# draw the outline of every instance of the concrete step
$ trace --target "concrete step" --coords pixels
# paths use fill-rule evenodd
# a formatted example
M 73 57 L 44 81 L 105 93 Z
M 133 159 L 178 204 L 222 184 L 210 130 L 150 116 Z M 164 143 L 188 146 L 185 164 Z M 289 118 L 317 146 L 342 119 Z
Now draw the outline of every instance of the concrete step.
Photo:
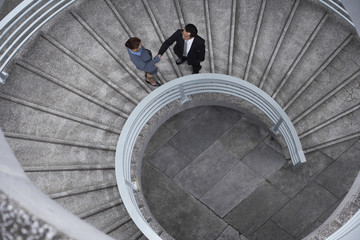
M 297 7 L 292 20 L 287 30 L 277 54 L 265 80 L 265 84 L 263 84 L 262 89 L 270 95 L 275 97 L 282 86 L 288 79 L 305 53 L 320 29 L 321 29 L 328 16 L 322 8 L 308 1 L 300 1 Z
M 90 168 L 94 169 L 103 168 L 114 168 L 114 163 L 115 151 L 89 148 L 58 144 L 36 141 L 32 141 L 15 138 L 8 138 L 7 140 L 19 161 L 26 172 L 33 171 L 41 171 L 60 170 L 85 169 Z
M 52 78 L 51 76 L 39 71 L 35 73 L 36 69 L 24 64 L 24 65 L 16 67 L 16 72 L 11 77 L 9 84 L 0 87 L 1 94 L 18 98 L 35 104 L 78 117 L 82 119 L 100 123 L 101 124 L 109 126 L 114 129 L 121 129 L 121 127 L 125 122 L 129 112 L 134 106 L 134 104 L 125 104 L 123 105 L 129 109 L 119 109 L 119 106 L 111 106 L 110 104 L 104 103 L 102 99 L 95 98 L 75 88 L 65 84 L 58 79 Z M 97 117 L 101 114 L 102 118 Z M 24 89 L 28 89 L 25 91 L 21 91 Z M 26 81 L 21 80 L 26 78 Z M 59 86 L 61 83 L 63 87 Z
M 141 237 L 142 237 L 142 233 L 139 231 L 137 227 L 133 221 L 131 221 L 115 229 L 109 233 L 108 234 L 112 237 L 116 239 L 123 239 L 136 240 Z
M 229 69 L 228 66 L 232 65 L 232 49 L 229 48 L 232 44 L 231 40 L 233 39 L 234 31 L 232 23 L 235 19 L 236 1 L 230 0 L 224 1 L 208 1 L 208 4 L 210 19 L 211 39 L 213 48 L 214 68 L 214 72 L 218 73 L 227 74 Z M 220 22 L 219 19 L 223 19 Z M 226 38 L 229 41 L 225 41 Z
M 100 230 L 108 234 L 113 232 L 119 228 L 126 227 L 127 224 L 132 222 L 131 218 L 128 215 L 124 206 L 120 205 L 121 206 L 116 206 L 101 212 L 95 215 L 90 216 L 84 219 L 87 222 L 91 224 Z M 127 239 L 125 238 L 117 238 L 120 239 Z
M 26 60 L 25 62 L 40 71 L 73 87 L 74 87 L 91 96 L 104 101 L 112 106 L 119 106 L 119 102 L 126 103 L 129 98 L 134 105 L 140 100 L 134 94 L 129 95 L 121 85 L 117 85 L 108 78 L 101 74 L 69 52 L 65 53 L 56 47 L 63 47 L 54 41 L 50 42 L 51 38 L 47 36 L 47 39 L 44 35 L 36 39 L 37 40 L 33 47 L 25 55 L 22 59 Z M 125 104 L 125 110 L 131 110 L 135 105 L 126 106 Z
M 78 57 L 83 62 L 113 82 L 118 86 L 120 86 L 133 96 L 138 96 L 141 100 L 150 90 L 141 79 L 137 79 L 134 73 L 119 63 L 116 58 L 105 49 L 104 43 L 100 42 L 99 41 L 92 28 L 86 29 L 73 14 L 69 13 L 61 17 L 64 19 L 59 19 L 49 30 L 49 34 L 47 34 L 47 38 L 58 48 L 70 55 L 75 61 Z
M 344 88 L 340 90 L 323 103 L 318 106 L 314 105 L 315 109 L 311 113 L 307 115 L 298 122 L 296 126 L 300 135 L 298 136 L 302 137 L 306 136 L 319 129 L 330 124 L 335 121 L 356 111 L 360 108 L 359 101 L 355 96 L 357 96 L 360 94 L 358 86 L 359 82 L 355 80 L 350 83 Z M 359 79 L 359 77 L 356 78 Z
M 32 180 L 37 187 L 45 193 L 55 198 L 62 196 L 72 195 L 79 192 L 90 191 L 94 186 L 96 190 L 96 186 L 106 184 L 106 186 L 112 186 L 116 185 L 115 176 L 114 170 L 87 170 L 79 171 L 76 170 L 72 171 L 68 171 L 34 172 L 27 172 L 28 177 Z M 77 190 L 85 188 L 85 190 Z
M 291 77 L 289 78 L 275 98 L 278 103 L 286 109 L 302 92 L 310 83 L 314 81 L 317 77 L 347 44 L 349 40 L 350 33 L 342 25 L 335 23 L 333 18 L 328 18 L 324 25 L 317 34 L 315 38 L 297 65 L 296 69 L 292 73 Z
M 0 109 L 3 114 L 1 118 L 1 127 L 4 132 L 36 137 L 43 138 L 51 138 L 63 140 L 97 144 L 102 145 L 115 146 L 118 134 L 114 133 L 111 128 L 106 131 L 107 126 L 102 125 L 81 119 L 46 108 L 39 109 L 39 106 L 34 104 L 32 106 L 29 102 L 19 101 L 15 98 L 11 98 L 12 101 L 8 100 L 2 100 Z
M 253 49 L 253 55 L 251 61 L 247 61 L 248 73 L 248 79 L 245 75 L 246 80 L 252 83 L 257 86 L 260 84 L 262 77 L 265 72 L 270 59 L 273 52 L 274 52 L 279 39 L 285 26 L 294 3 L 293 1 L 288 1 L 285 3 L 281 1 L 263 1 L 262 4 L 263 14 L 260 10 L 258 19 L 257 24 L 261 23 L 258 29 L 259 29 L 258 35 L 254 37 L 252 44 Z
M 88 192 L 61 198 L 57 198 L 56 201 L 64 207 L 78 216 L 83 219 L 95 215 L 99 213 L 107 210 L 111 208 L 117 207 L 123 205 L 118 192 L 117 187 L 110 187 L 112 188 L 107 188 L 96 191 L 92 191 Z
M 356 111 L 351 114 L 341 118 L 313 133 L 309 135 L 302 138 L 301 141 L 304 149 L 310 148 L 320 144 L 321 143 L 325 143 L 333 140 L 351 135 L 355 133 L 359 133 L 360 125 L 358 120 L 360 116 L 360 111 Z
M 360 53 L 359 44 L 352 40 L 325 69 L 318 76 L 304 91 L 292 105 L 287 109 L 287 113 L 289 116 L 295 123 L 299 121 L 308 114 L 317 106 L 332 96 L 338 91 L 344 88 L 351 89 L 348 85 L 352 82 L 357 82 L 360 74 L 360 61 L 358 57 Z M 341 108 L 336 111 L 341 112 Z
M 113 2 L 109 3 L 113 11 L 120 15 L 124 19 L 124 23 L 131 31 L 131 36 L 137 36 L 142 40 L 144 47 L 152 51 L 154 57 L 156 55 L 162 43 L 168 36 L 162 37 L 162 35 L 159 31 L 160 27 L 159 27 L 157 22 L 158 16 L 155 17 L 150 4 L 146 1 L 139 2 L 139 4 L 133 4 L 133 2 L 129 0 L 118 2 Z M 157 65 L 159 69 L 160 75 L 167 81 L 174 79 L 182 75 L 179 69 L 174 62 L 174 58 L 170 55 L 164 56 L 162 59 Z M 136 21 L 129 21 L 134 15 L 138 16 Z M 127 60 L 131 64 L 127 54 L 125 56 Z M 140 12 L 145 14 L 136 14 Z M 178 27 L 174 28 L 174 32 L 175 31 Z M 159 4 L 157 7 L 161 7 Z M 122 43 L 124 46 L 125 42 Z
M 237 13 L 235 21 L 234 47 L 232 73 L 233 76 L 243 79 L 245 79 L 245 74 L 249 57 L 251 58 L 252 54 L 251 53 L 252 45 L 256 28 L 262 1 L 260 0 L 254 1 L 242 1 L 237 4 L 236 9 Z

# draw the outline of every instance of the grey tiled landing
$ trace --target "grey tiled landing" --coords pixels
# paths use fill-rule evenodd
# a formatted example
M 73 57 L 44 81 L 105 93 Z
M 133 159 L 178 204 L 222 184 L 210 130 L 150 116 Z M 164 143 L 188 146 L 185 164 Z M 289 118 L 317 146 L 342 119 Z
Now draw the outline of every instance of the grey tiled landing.
M 190 164 L 174 179 L 177 184 L 181 186 L 184 190 L 194 195 L 195 197 L 200 198 L 235 165 L 239 162 L 235 155 L 228 151 L 217 141 L 206 150 Z
M 249 238 L 252 240 L 293 240 L 294 238 L 284 230 L 277 225 L 271 221 L 268 221 L 254 234 Z
M 290 197 L 296 196 L 305 186 L 322 172 L 330 165 L 333 160 L 324 154 L 317 150 L 316 152 L 308 154 L 305 156 L 307 160 L 306 164 L 301 164 L 294 167 L 292 166 L 285 168 L 281 169 L 268 178 L 271 184 L 272 184 Z
M 155 143 L 162 143 L 158 150 L 154 150 L 154 154 L 143 159 L 158 176 L 143 177 L 142 184 L 147 180 L 148 189 L 144 193 L 147 202 L 156 219 L 166 226 L 169 233 L 179 240 L 185 239 L 229 240 L 236 239 L 268 239 L 275 240 L 300 239 L 322 224 L 334 210 L 350 187 L 359 169 L 360 142 L 353 141 L 331 148 L 306 154 L 307 163 L 294 166 L 286 164 L 279 144 L 271 138 L 267 131 L 243 118 L 238 114 L 231 114 L 231 109 L 221 109 L 217 107 L 204 107 L 185 111 L 166 122 L 163 126 L 167 131 L 160 130 L 163 134 L 155 134 Z M 192 217 L 197 215 L 204 221 L 200 224 Z M 206 231 L 213 234 L 207 238 L 203 237 Z M 148 168 L 143 168 L 143 174 L 147 174 Z M 220 219 L 221 224 L 212 217 Z
M 250 236 L 264 224 L 274 214 L 291 199 L 270 184 L 265 182 L 254 191 L 249 197 L 245 199 L 225 216 L 224 220 L 234 227 L 240 232 L 245 234 L 246 236 Z
M 212 106 L 214 107 L 207 107 L 183 129 L 173 138 L 169 142 L 169 144 L 176 148 L 183 154 L 191 160 L 195 159 L 198 156 L 217 139 L 227 131 L 235 123 L 241 118 L 241 113 L 228 108 L 218 107 Z
M 221 217 L 225 216 L 229 211 L 237 205 L 254 191 L 258 185 L 264 181 L 264 179 L 256 174 L 254 171 L 245 164 L 240 161 L 236 166 L 231 169 L 228 174 L 227 174 L 210 189 L 201 199 L 205 204 Z
M 144 160 L 143 165 L 143 172 L 147 173 L 142 175 L 142 183 L 143 191 L 151 212 L 163 228 L 176 239 L 181 240 L 203 240 L 216 239 L 225 228 L 228 225 L 200 202 L 177 186 L 172 180 L 161 173 Z
M 360 143 L 356 142 L 341 155 L 339 156 L 337 160 L 332 163 L 329 167 L 316 178 L 316 181 L 326 188 L 326 189 L 334 194 L 338 197 L 341 197 L 348 192 L 352 184 L 359 172 L 360 168 L 360 163 L 359 159 L 360 153 Z
M 162 148 L 153 155 L 150 157 L 145 158 L 144 160 L 149 162 L 159 170 L 166 175 L 171 178 L 175 177 L 182 169 L 188 165 L 191 161 L 180 153 L 173 147 L 166 143 Z
M 317 183 L 311 183 L 301 192 L 295 197 L 276 214 L 272 219 L 275 223 L 284 229 L 293 236 L 296 237 L 299 235 L 321 216 L 321 214 L 334 204 L 338 199 L 332 194 L 325 189 Z
M 263 129 L 259 127 L 245 119 L 242 119 L 234 125 L 229 131 L 220 138 L 221 143 L 228 149 L 234 153 L 240 160 L 244 157 L 253 149 L 265 138 L 268 133 Z
M 282 167 L 286 162 L 284 156 L 280 154 L 266 144 L 264 143 L 260 143 L 257 147 L 252 150 L 247 156 L 243 158 L 242 162 L 249 166 L 251 168 L 259 174 L 264 178 L 268 178 L 270 176 L 276 171 Z
M 150 156 L 153 154 L 166 143 L 177 133 L 172 129 L 167 128 L 165 125 L 161 125 L 163 126 L 160 126 L 152 137 L 147 146 L 144 155 L 146 156 Z
M 225 229 L 216 240 L 246 240 L 246 238 L 244 236 L 240 235 L 240 233 L 235 229 L 229 225 L 225 228 Z

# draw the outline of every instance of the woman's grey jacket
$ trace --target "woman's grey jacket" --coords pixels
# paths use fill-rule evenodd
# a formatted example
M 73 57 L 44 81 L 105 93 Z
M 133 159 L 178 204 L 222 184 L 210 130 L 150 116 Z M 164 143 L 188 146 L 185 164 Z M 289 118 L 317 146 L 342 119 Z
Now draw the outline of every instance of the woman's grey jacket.
M 141 52 L 140 56 L 133 54 L 128 48 L 128 52 L 131 60 L 133 62 L 137 69 L 144 71 L 152 75 L 156 74 L 157 72 L 157 68 L 155 65 L 156 62 L 157 64 L 160 60 L 161 59 L 157 56 L 155 56 L 152 60 L 148 51 L 142 46 L 141 48 Z

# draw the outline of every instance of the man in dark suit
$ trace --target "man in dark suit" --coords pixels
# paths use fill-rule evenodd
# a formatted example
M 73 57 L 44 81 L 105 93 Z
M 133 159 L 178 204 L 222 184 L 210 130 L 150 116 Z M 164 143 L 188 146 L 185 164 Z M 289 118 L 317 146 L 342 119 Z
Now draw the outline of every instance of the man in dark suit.
M 175 42 L 174 51 L 178 58 L 176 61 L 177 65 L 181 64 L 186 61 L 188 62 L 188 65 L 192 65 L 193 69 L 193 74 L 199 73 L 200 69 L 202 68 L 200 64 L 205 58 L 205 40 L 197 35 L 197 28 L 192 24 L 187 24 L 184 29 L 179 29 L 163 43 L 158 53 L 161 57 L 168 48 Z

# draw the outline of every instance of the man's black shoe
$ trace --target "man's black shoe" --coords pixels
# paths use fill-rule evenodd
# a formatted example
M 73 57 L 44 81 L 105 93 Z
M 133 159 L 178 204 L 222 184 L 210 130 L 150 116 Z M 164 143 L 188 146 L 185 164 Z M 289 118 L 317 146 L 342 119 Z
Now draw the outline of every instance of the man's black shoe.
M 183 63 L 185 61 L 181 59 L 177 59 L 176 62 L 177 65 L 179 65 Z

